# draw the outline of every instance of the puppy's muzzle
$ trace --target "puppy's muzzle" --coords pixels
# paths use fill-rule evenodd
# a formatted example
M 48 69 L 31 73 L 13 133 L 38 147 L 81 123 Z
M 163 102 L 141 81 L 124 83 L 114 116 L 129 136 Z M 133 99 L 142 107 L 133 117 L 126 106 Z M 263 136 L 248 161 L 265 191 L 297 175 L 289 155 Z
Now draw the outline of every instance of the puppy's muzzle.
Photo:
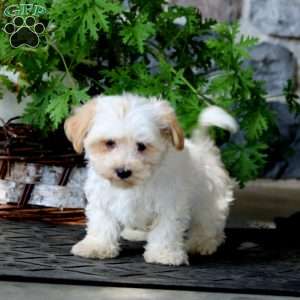
M 127 170 L 123 168 L 119 168 L 115 170 L 115 171 L 117 175 L 120 179 L 124 180 L 128 178 L 132 175 L 132 171 L 131 170 Z

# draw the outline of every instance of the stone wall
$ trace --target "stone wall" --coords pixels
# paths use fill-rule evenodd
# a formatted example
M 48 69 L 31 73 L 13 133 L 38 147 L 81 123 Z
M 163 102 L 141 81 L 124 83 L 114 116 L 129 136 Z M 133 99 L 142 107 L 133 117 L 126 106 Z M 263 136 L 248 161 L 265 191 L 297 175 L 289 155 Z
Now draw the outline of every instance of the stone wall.
M 170 0 L 171 3 L 175 4 L 179 4 L 187 6 L 189 5 L 198 7 L 200 9 L 203 16 L 206 17 L 224 21 L 227 20 L 235 20 L 241 16 L 242 6 L 242 0 Z
M 268 67 L 268 61 L 266 64 L 267 57 L 273 57 L 273 63 L 276 59 L 281 66 L 272 74 L 277 76 L 272 80 L 280 81 L 284 81 L 289 78 L 291 78 L 298 82 L 298 91 L 300 87 L 300 4 L 300 0 L 243 0 L 244 2 L 241 21 L 241 30 L 243 34 L 249 35 L 257 37 L 268 46 L 265 50 L 267 55 L 264 60 L 261 61 L 262 72 L 265 70 L 273 72 Z M 274 51 L 278 51 L 279 48 L 283 50 L 274 59 Z
M 266 87 L 270 96 L 278 96 L 282 94 L 282 89 L 288 79 L 292 79 L 298 82 L 298 91 L 300 91 L 300 0 L 171 0 L 172 3 L 187 5 L 196 5 L 201 11 L 203 16 L 207 18 L 214 18 L 221 21 L 225 20 L 228 21 L 239 20 L 241 24 L 241 33 L 247 35 L 258 37 L 261 43 L 252 51 L 253 59 L 251 63 L 256 71 L 256 78 L 261 79 L 266 81 Z

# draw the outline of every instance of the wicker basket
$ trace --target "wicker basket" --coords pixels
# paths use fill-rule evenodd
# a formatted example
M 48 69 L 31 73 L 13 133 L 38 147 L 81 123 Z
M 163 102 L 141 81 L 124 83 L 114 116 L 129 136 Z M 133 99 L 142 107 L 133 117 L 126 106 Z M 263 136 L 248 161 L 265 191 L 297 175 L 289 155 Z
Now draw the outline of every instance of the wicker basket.
M 69 207 L 65 208 L 63 203 L 56 207 L 52 208 L 35 205 L 30 204 L 33 196 L 43 190 L 47 192 L 47 197 L 51 199 L 51 191 L 59 190 L 59 196 L 64 198 L 64 187 L 68 185 L 71 174 L 76 170 L 82 170 L 85 164 L 84 157 L 75 153 L 72 146 L 66 138 L 62 129 L 45 137 L 39 132 L 28 125 L 13 123 L 20 118 L 16 117 L 6 122 L 2 121 L 3 125 L 0 129 L 0 202 L 0 217 L 8 219 L 39 219 L 51 222 L 60 223 L 81 223 L 84 221 L 82 205 L 78 205 L 80 209 L 76 207 Z M 41 173 L 46 173 L 44 177 L 48 178 L 52 177 L 50 184 L 40 184 L 41 177 Z M 82 189 L 79 182 L 78 189 Z M 34 176 L 30 176 L 29 173 L 34 173 Z M 56 197 L 54 191 L 52 197 Z M 49 176 L 55 173 L 55 176 Z M 68 192 L 65 196 L 68 197 Z

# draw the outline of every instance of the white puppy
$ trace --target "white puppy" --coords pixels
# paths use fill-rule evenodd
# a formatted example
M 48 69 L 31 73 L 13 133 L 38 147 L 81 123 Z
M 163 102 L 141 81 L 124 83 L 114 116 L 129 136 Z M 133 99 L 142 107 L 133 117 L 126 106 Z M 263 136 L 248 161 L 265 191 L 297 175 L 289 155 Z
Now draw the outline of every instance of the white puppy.
M 79 256 L 102 259 L 116 257 L 121 249 L 119 243 L 121 231 L 126 227 L 149 231 L 144 256 L 146 262 L 173 265 L 188 264 L 187 252 L 208 255 L 214 253 L 224 239 L 224 229 L 229 205 L 233 198 L 233 185 L 220 159 L 219 151 L 206 133 L 206 127 L 214 125 L 233 131 L 237 129 L 235 121 L 223 110 L 214 106 L 205 109 L 199 118 L 199 125 L 191 140 L 185 139 L 174 112 L 168 102 L 152 98 L 148 99 L 130 94 L 120 96 L 98 96 L 77 110 L 74 115 L 66 120 L 65 129 L 67 137 L 71 140 L 76 151 L 80 152 L 84 149 L 89 162 L 87 179 L 84 187 L 88 201 L 86 212 L 88 221 L 86 237 L 72 248 L 72 253 Z

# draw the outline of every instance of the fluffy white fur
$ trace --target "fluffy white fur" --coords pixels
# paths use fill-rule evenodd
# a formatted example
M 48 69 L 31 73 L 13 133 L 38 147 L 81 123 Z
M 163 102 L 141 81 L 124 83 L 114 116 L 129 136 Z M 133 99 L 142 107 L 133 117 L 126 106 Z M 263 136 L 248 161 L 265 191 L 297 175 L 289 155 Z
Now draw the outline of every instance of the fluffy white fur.
M 65 122 L 66 133 L 77 151 L 84 149 L 89 162 L 87 179 L 84 187 L 88 201 L 86 209 L 87 222 L 87 233 L 84 239 L 72 247 L 72 253 L 79 256 L 102 259 L 116 257 L 120 250 L 119 242 L 122 230 L 129 228 L 137 229 L 137 231 L 126 230 L 123 235 L 131 239 L 147 239 L 144 256 L 146 262 L 171 265 L 188 264 L 188 253 L 207 255 L 213 254 L 224 239 L 224 228 L 230 203 L 233 199 L 233 184 L 224 168 L 220 158 L 219 151 L 206 133 L 206 127 L 214 125 L 233 131 L 237 130 L 237 125 L 231 116 L 218 107 L 208 107 L 199 117 L 199 125 L 192 138 L 183 140 L 182 133 L 172 109 L 166 101 L 145 98 L 130 94 L 120 96 L 99 96 L 81 108 Z M 119 179 L 115 171 L 118 167 L 133 171 L 128 179 Z M 138 152 L 137 143 L 143 143 L 147 148 L 142 152 Z M 110 145 L 107 141 L 114 141 L 114 146 Z

